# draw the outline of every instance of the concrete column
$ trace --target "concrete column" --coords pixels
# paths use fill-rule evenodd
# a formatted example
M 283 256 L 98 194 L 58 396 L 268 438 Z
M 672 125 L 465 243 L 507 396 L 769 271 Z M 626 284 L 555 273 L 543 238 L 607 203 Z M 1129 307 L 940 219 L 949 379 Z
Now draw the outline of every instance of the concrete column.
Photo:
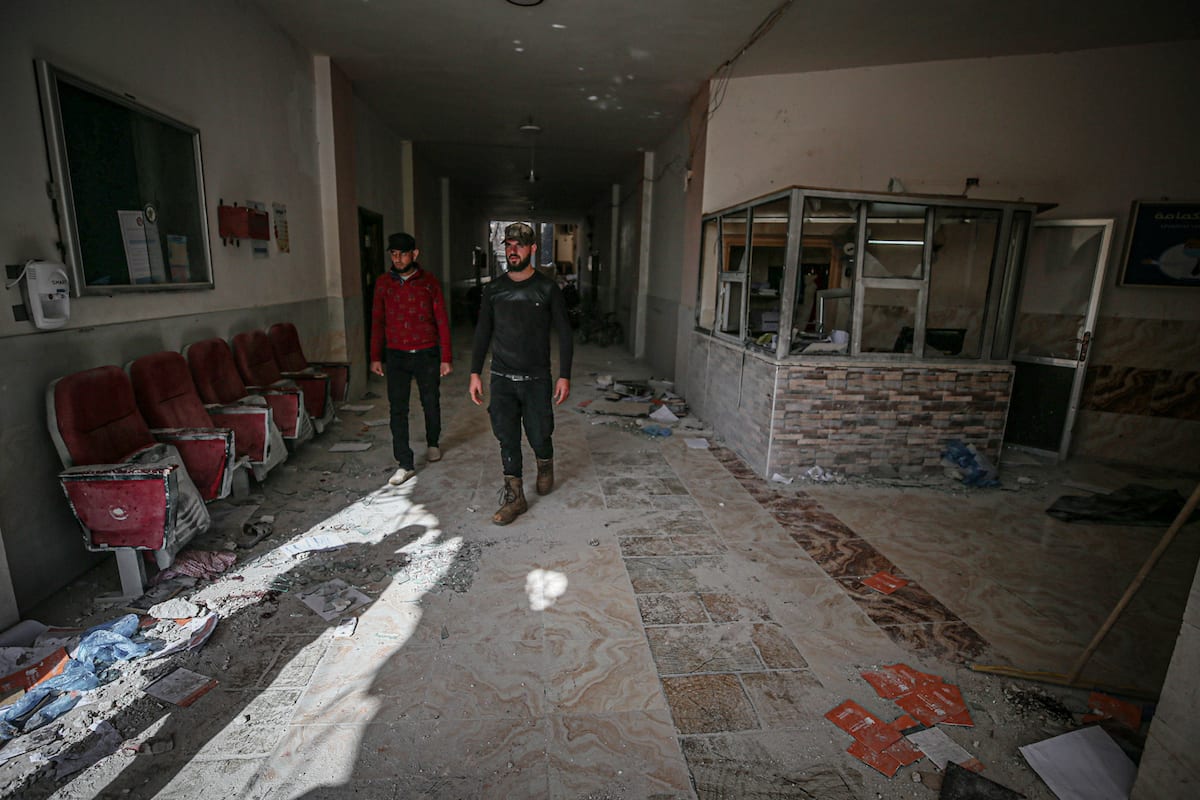
M 654 152 L 645 152 L 643 161 L 641 212 L 636 293 L 634 299 L 634 327 L 632 341 L 634 357 L 640 359 L 645 356 L 646 324 L 650 266 L 654 169 Z

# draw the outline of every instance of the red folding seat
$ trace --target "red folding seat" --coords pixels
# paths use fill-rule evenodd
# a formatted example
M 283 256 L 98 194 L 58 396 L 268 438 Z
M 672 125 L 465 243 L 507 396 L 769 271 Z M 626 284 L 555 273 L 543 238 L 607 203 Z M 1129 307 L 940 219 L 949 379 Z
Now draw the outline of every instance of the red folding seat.
M 234 448 L 224 469 L 199 463 L 198 456 L 190 456 L 190 449 L 196 449 L 192 441 L 176 443 L 190 474 L 206 500 L 229 496 L 238 467 L 251 467 L 257 480 L 262 480 L 271 467 L 286 458 L 286 449 L 277 427 L 273 428 L 270 407 L 231 405 L 206 408 L 198 394 L 186 361 L 180 353 L 163 351 L 135 359 L 128 367 L 138 405 L 144 418 L 152 428 L 177 429 L 219 427 L 234 432 Z
M 243 379 L 250 385 L 270 387 L 298 386 L 303 391 L 305 406 L 317 432 L 321 433 L 334 416 L 329 376 L 323 373 L 283 372 L 276 361 L 269 339 L 264 331 L 257 329 L 236 334 L 232 340 L 235 363 Z
M 334 401 L 342 402 L 347 399 L 350 370 L 349 361 L 332 361 L 312 362 L 305 357 L 296 325 L 285 322 L 272 325 L 267 332 L 277 364 L 283 372 L 325 373 L 330 376 L 331 395 Z
M 190 344 L 183 351 L 198 394 L 205 405 L 222 407 L 239 406 L 268 406 L 272 413 L 272 418 L 286 442 L 293 447 L 313 436 L 313 427 L 304 405 L 303 393 L 296 387 L 268 387 L 248 386 L 244 383 L 236 366 L 229 346 L 223 339 L 213 338 Z
M 118 366 L 103 366 L 59 378 L 48 386 L 46 396 L 48 428 L 64 468 L 59 478 L 73 513 L 83 529 L 85 546 L 92 551 L 114 551 L 118 561 L 123 597 L 141 596 L 144 584 L 144 565 L 136 550 L 153 550 L 158 567 L 165 569 L 188 540 L 209 528 L 210 518 L 205 503 L 190 477 L 177 448 L 168 442 L 157 442 L 138 410 L 129 376 Z M 232 436 L 226 431 L 214 435 L 223 442 Z

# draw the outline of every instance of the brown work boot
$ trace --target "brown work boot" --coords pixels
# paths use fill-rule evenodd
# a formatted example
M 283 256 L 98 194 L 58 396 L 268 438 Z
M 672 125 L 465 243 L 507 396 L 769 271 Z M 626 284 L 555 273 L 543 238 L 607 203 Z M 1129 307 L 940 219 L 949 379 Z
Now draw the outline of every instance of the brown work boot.
M 528 505 L 524 495 L 522 478 L 510 476 L 505 476 L 505 484 L 501 492 L 501 506 L 492 518 L 492 523 L 499 525 L 506 525 L 510 523 L 519 515 L 527 511 Z
M 553 458 L 547 459 L 536 459 L 537 471 L 536 490 L 539 495 L 547 495 L 552 489 L 554 485 L 554 479 Z

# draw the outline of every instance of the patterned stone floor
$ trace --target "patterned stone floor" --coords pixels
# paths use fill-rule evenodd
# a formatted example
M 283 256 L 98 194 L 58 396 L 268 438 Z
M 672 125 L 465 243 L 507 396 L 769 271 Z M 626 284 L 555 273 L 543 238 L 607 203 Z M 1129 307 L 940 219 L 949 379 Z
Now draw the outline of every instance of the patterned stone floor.
M 1020 492 L 969 492 L 867 485 L 785 487 L 765 482 L 716 441 L 710 450 L 688 449 L 679 435 L 661 441 L 575 410 L 576 402 L 596 395 L 589 372 L 613 373 L 616 351 L 580 348 L 573 397 L 556 415 L 557 487 L 508 528 L 489 525 L 501 473 L 486 414 L 465 399 L 466 376 L 457 371 L 444 383 L 445 458 L 397 490 L 383 485 L 391 468 L 387 428 L 361 424 L 386 409 L 382 398 L 362 418 L 350 413 L 265 481 L 262 512 L 276 514 L 279 533 L 204 592 L 233 596 L 273 563 L 270 552 L 288 536 L 336 530 L 350 544 L 287 568 L 284 578 L 297 586 L 340 576 L 369 595 L 353 637 L 339 639 L 289 591 L 280 591 L 270 614 L 253 605 L 223 620 L 214 639 L 185 665 L 221 679 L 221 686 L 187 709 L 153 709 L 154 726 L 176 734 L 176 750 L 155 758 L 107 759 L 63 783 L 55 797 L 284 798 L 822 798 L 933 797 L 932 791 L 901 776 L 891 782 L 845 754 L 849 740 L 821 716 L 847 697 L 885 715 L 859 670 L 902 661 L 961 685 L 979 727 L 954 736 L 987 764 L 989 776 L 1033 798 L 1050 796 L 1016 754 L 1016 746 L 1045 737 L 1043 729 L 1020 727 L 998 705 L 995 679 L 969 672 L 970 663 L 1005 663 L 1032 669 L 1065 670 L 1083 648 L 1157 539 L 1157 531 L 1066 525 L 1042 513 L 1068 476 L 1116 483 L 1126 476 L 1105 468 L 1023 468 L 1035 481 Z M 1179 541 L 1095 659 L 1096 679 L 1161 684 L 1198 555 L 1195 529 Z M 860 580 L 883 569 L 912 581 L 890 597 L 864 587 Z M 330 454 L 328 445 L 349 438 L 374 443 L 366 453 Z M 150 717 L 127 712 L 115 722 L 127 738 Z

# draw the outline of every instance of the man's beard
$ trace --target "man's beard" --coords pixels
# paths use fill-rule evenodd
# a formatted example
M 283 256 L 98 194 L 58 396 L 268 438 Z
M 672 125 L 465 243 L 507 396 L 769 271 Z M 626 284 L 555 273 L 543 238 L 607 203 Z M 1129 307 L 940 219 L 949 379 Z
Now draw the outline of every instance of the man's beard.
M 526 256 L 515 266 L 509 261 L 508 271 L 513 272 L 518 271 L 522 271 L 530 265 L 532 256 L 532 252 Z

